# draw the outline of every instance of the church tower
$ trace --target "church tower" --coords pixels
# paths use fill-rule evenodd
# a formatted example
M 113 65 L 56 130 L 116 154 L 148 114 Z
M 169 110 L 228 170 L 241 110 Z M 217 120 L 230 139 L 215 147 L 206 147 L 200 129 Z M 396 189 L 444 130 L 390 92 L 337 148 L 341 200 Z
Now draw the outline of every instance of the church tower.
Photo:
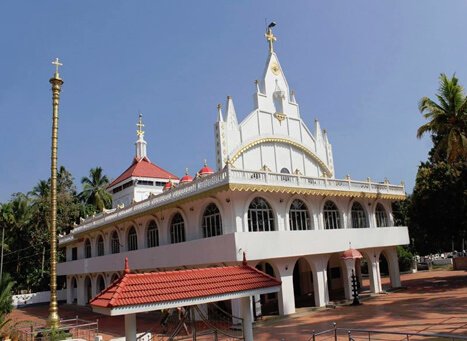
M 179 180 L 178 177 L 156 165 L 151 162 L 147 155 L 147 143 L 144 138 L 145 133 L 143 129 L 144 126 L 141 113 L 140 112 L 137 125 L 137 140 L 135 143 L 135 156 L 131 165 L 109 185 L 108 190 L 112 196 L 114 208 L 119 207 L 124 207 L 136 202 L 147 199 L 151 195 L 155 195 L 163 192 L 164 186 L 169 182 L 177 184 Z
M 323 176 L 334 178 L 334 168 L 332 156 L 332 147 L 325 132 L 316 120 L 314 135 L 302 119 L 299 106 L 294 92 L 290 88 L 274 48 L 276 38 L 272 30 L 276 23 L 272 23 L 268 26 L 265 36 L 268 43 L 268 54 L 263 74 L 260 80 L 255 81 L 255 92 L 253 96 L 253 111 L 239 123 L 232 98 L 228 95 L 225 118 L 219 106 L 218 119 L 215 126 L 217 168 L 222 169 L 227 162 L 234 168 L 252 171 L 265 170 L 276 173 L 292 173 L 307 176 L 319 177 Z

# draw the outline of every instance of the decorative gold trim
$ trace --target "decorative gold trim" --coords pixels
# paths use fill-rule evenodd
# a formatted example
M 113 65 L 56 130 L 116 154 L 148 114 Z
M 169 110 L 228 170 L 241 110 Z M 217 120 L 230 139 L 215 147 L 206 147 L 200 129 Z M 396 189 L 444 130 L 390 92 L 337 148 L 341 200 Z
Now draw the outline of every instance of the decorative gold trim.
M 305 146 L 300 143 L 291 140 L 286 138 L 261 138 L 256 140 L 255 140 L 244 146 L 235 153 L 231 158 L 231 163 L 233 163 L 244 153 L 248 150 L 260 144 L 267 143 L 281 143 L 288 144 L 297 148 L 301 150 L 311 158 L 316 161 L 322 170 L 324 174 L 328 177 L 332 177 L 333 173 L 322 160 Z
M 273 74 L 275 75 L 279 75 L 280 73 L 280 69 L 278 64 L 276 63 L 272 63 L 270 68 Z
M 260 185 L 236 184 L 229 184 L 228 190 L 233 191 L 257 191 L 273 193 L 298 194 L 301 195 L 329 196 L 336 197 L 349 197 L 362 198 L 377 199 L 398 200 L 402 200 L 406 198 L 405 194 L 403 195 L 394 194 L 374 193 L 351 191 L 328 190 L 316 189 L 310 189 L 282 186 Z
M 279 122 L 281 126 L 282 121 L 284 121 L 286 119 L 287 115 L 283 113 L 277 112 L 274 115 L 274 116 Z

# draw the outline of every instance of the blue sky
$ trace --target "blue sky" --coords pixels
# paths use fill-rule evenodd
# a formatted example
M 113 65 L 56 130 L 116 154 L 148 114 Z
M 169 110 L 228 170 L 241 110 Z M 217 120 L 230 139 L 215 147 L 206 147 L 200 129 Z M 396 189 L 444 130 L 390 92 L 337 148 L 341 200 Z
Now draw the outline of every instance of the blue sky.
M 182 175 L 186 166 L 193 175 L 206 159 L 214 166 L 214 125 L 217 103 L 224 103 L 227 95 L 232 95 L 240 120 L 251 111 L 255 80 L 261 76 L 267 55 L 267 44 L 264 39 L 265 19 L 276 21 L 276 50 L 289 84 L 295 90 L 302 117 L 310 127 L 317 117 L 333 145 L 336 175 L 340 179 L 349 173 L 352 178 L 382 180 L 386 177 L 393 183 L 406 182 L 408 192 L 412 191 L 418 164 L 426 158 L 431 145 L 428 138 L 416 140 L 416 128 L 424 122 L 416 106 L 421 96 L 435 96 L 439 73 L 456 74 L 464 84 L 467 80 L 466 1 L 273 1 L 111 1 L 1 1 L 0 6 L 0 75 L 0 157 L 0 202 L 7 201 L 13 192 L 28 192 L 39 180 L 49 177 L 50 167 L 51 99 L 49 80 L 53 73 L 52 59 L 59 56 L 64 64 L 61 74 L 65 82 L 61 98 L 59 138 L 59 163 L 72 172 L 77 183 L 92 167 L 101 166 L 109 177 L 115 178 L 129 165 L 134 154 L 135 131 L 138 111 L 143 112 L 150 160 L 176 174 Z

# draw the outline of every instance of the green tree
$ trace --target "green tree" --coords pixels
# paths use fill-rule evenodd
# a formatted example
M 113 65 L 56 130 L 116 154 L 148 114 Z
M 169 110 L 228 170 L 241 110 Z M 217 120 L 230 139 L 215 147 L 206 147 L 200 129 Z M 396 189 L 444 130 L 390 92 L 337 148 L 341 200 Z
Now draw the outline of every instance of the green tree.
M 111 195 L 105 190 L 109 183 L 109 180 L 107 176 L 103 175 L 103 171 L 101 167 L 97 167 L 91 169 L 88 177 L 83 177 L 81 181 L 83 187 L 83 191 L 79 195 L 80 199 L 86 204 L 91 205 L 97 212 L 101 212 L 105 208 L 111 208 L 112 202 Z
M 445 160 L 451 163 L 467 158 L 467 99 L 464 93 L 464 89 L 459 83 L 458 79 L 453 75 L 450 80 L 445 74 L 441 74 L 438 92 L 436 96 L 437 102 L 427 97 L 423 97 L 419 103 L 419 110 L 428 121 L 417 130 L 417 137 L 420 138 L 427 132 L 431 133 L 434 144 L 432 154 L 434 162 Z

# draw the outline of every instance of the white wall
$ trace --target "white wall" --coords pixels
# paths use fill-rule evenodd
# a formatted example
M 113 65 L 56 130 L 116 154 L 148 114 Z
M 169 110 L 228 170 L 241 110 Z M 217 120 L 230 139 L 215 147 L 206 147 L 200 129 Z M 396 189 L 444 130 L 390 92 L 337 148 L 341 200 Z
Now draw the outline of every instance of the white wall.
M 14 307 L 25 305 L 28 305 L 41 303 L 50 302 L 50 291 L 44 291 L 42 292 L 31 293 L 16 295 L 12 295 L 12 303 Z M 66 289 L 57 290 L 57 297 L 58 301 L 66 301 Z

